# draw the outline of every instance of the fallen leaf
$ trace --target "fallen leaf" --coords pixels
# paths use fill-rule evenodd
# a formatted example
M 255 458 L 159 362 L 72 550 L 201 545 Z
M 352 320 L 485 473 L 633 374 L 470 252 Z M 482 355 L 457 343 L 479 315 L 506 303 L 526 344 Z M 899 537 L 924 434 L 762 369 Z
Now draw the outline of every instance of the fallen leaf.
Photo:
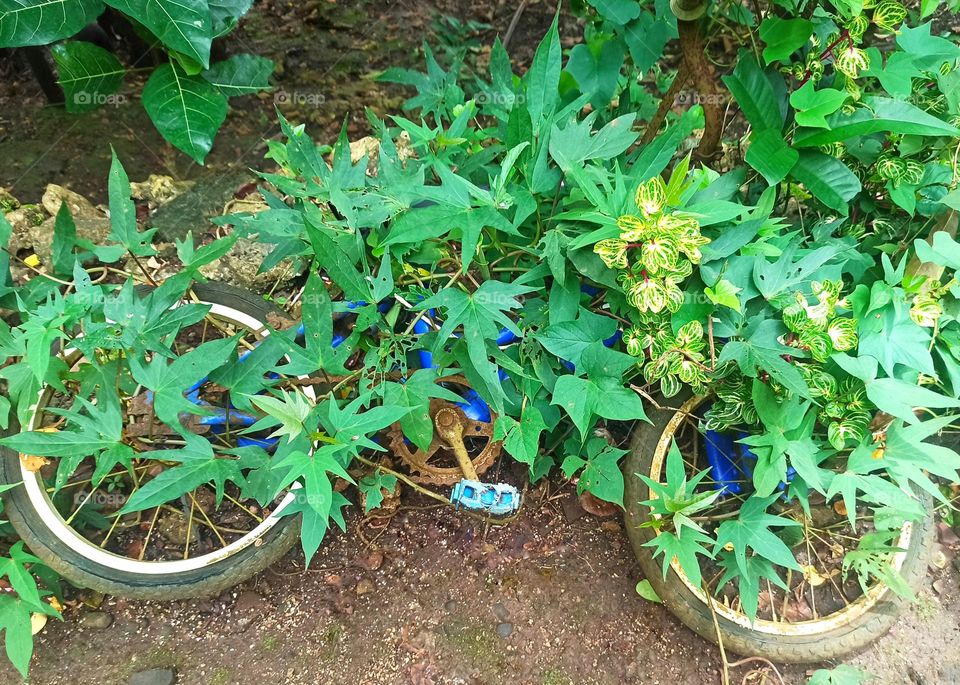
M 50 463 L 50 461 L 44 457 L 21 454 L 20 456 L 21 462 L 26 469 L 32 473 L 37 473 L 41 468 Z

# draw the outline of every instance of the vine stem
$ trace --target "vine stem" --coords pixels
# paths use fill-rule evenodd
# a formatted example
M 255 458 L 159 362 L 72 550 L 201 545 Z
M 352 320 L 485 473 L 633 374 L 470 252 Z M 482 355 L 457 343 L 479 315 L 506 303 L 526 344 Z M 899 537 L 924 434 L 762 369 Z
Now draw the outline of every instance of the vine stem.
M 722 679 L 722 685 L 730 685 L 729 672 L 730 665 L 727 659 L 719 624 L 711 593 L 706 582 L 703 582 L 703 592 L 710 610 L 719 649 L 722 665 L 721 675 Z

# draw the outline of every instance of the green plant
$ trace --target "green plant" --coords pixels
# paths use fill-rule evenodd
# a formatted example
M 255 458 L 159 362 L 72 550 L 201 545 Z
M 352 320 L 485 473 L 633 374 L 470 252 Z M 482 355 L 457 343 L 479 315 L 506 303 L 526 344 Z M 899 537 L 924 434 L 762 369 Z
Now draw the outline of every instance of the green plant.
M 274 66 L 271 60 L 251 54 L 239 54 L 211 64 L 211 43 L 234 29 L 240 19 L 251 8 L 252 0 L 227 2 L 152 0 L 116 0 L 105 3 L 100 0 L 64 0 L 52 3 L 38 0 L 23 0 L 0 7 L 0 48 L 51 45 L 67 112 L 82 112 L 106 105 L 125 102 L 125 96 L 117 94 L 128 71 L 114 54 L 91 42 L 71 39 L 89 24 L 94 23 L 106 8 L 121 15 L 149 48 L 160 47 L 168 61 L 154 68 L 142 91 L 143 106 L 159 132 L 168 142 L 202 164 L 227 114 L 228 98 L 257 92 L 267 88 Z
M 394 491 L 396 475 L 374 461 L 385 448 L 379 432 L 399 427 L 401 443 L 427 449 L 433 437 L 430 400 L 450 398 L 452 378 L 463 378 L 495 415 L 494 435 L 535 481 L 559 468 L 579 489 L 622 507 L 625 424 L 644 420 L 649 403 L 667 402 L 683 390 L 717 394 L 703 427 L 735 431 L 755 462 L 736 497 L 705 471 L 688 474 L 679 444 L 667 457 L 665 483 L 645 476 L 658 535 L 651 543 L 667 570 L 676 558 L 689 579 L 707 582 L 753 621 L 776 590 L 800 582 L 823 584 L 833 570 L 902 590 L 887 564 L 899 528 L 926 515 L 918 490 L 946 501 L 937 481 L 960 482 L 960 455 L 928 440 L 956 419 L 942 410 L 960 407 L 960 327 L 954 295 L 960 247 L 947 229 L 960 208 L 956 84 L 960 46 L 905 24 L 885 43 L 895 11 L 885 4 L 809 3 L 802 15 L 788 2 L 762 7 L 764 17 L 720 2 L 705 21 L 743 38 L 745 47 L 724 79 L 747 135 L 726 142 L 723 172 L 704 164 L 693 133 L 713 126 L 708 102 L 675 115 L 662 107 L 638 127 L 628 75 L 649 71 L 653 61 L 627 60 L 617 31 L 633 22 L 661 22 L 666 41 L 674 27 L 662 4 L 596 3 L 600 28 L 564 58 L 555 21 L 524 76 L 516 76 L 501 45 L 494 44 L 483 98 L 466 96 L 457 62 L 446 71 L 427 51 L 427 72 L 393 71 L 387 76 L 416 88 L 405 117 L 369 118 L 379 142 L 377 175 L 367 174 L 368 158 L 353 161 L 344 130 L 327 158 L 302 127 L 280 119 L 284 140 L 270 141 L 269 156 L 277 168 L 262 174 L 265 211 L 219 218 L 231 236 L 196 249 L 190 239 L 176 246 L 182 270 L 145 295 L 132 284 L 153 279 L 140 259 L 155 255 L 150 233 L 139 233 L 124 171 L 115 159 L 110 181 L 111 236 L 106 246 L 74 241 L 65 210 L 47 269 L 16 285 L 7 277 L 2 296 L 24 319 L 0 336 L 9 363 L 2 370 L 15 411 L 26 419 L 41 386 L 80 388 L 69 406 L 49 410 L 64 423 L 56 430 L 23 431 L 0 442 L 20 452 L 59 459 L 54 488 L 68 481 L 84 457 L 96 459 L 94 479 L 139 460 L 160 461 L 159 474 L 132 494 L 119 514 L 147 512 L 208 484 L 219 500 L 232 487 L 261 508 L 298 483 L 303 495 L 283 513 L 301 515 L 307 563 L 350 501 L 339 483 L 358 484 L 368 510 Z M 240 333 L 179 349 L 176 335 L 208 319 L 204 305 L 183 304 L 202 266 L 225 253 L 240 235 L 272 246 L 263 268 L 289 258 L 306 269 L 295 296 L 305 336 L 279 324 L 251 355 L 237 356 Z M 251 432 L 279 437 L 275 447 L 218 445 L 188 430 L 183 415 L 197 410 L 183 394 L 206 373 L 228 396 L 232 407 L 260 412 Z M 839 551 L 834 570 L 796 556 L 820 511 L 840 512 L 828 525 L 860 544 Z M 141 386 L 153 392 L 155 413 L 170 439 L 159 451 L 125 430 L 124 414 Z M 54 343 L 81 348 L 86 358 L 77 370 L 48 354 Z M 123 283 L 92 279 L 82 262 L 113 265 Z M 290 378 L 318 377 L 312 396 Z M 411 368 L 416 353 L 430 353 L 431 368 Z M 400 136 L 409 137 L 414 155 L 398 152 Z M 588 55 L 600 71 L 582 68 Z

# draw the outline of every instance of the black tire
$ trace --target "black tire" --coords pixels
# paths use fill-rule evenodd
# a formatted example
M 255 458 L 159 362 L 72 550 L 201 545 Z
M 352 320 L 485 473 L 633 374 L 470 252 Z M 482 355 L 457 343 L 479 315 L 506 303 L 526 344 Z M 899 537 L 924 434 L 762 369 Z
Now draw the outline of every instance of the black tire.
M 72 583 L 108 594 L 136 599 L 170 600 L 215 595 L 241 582 L 272 565 L 287 553 L 299 538 L 299 515 L 285 516 L 260 539 L 237 553 L 199 569 L 175 574 L 141 574 L 117 570 L 91 560 L 73 550 L 51 532 L 30 501 L 23 487 L 16 487 L 3 494 L 4 513 L 29 549 L 49 566 Z M 266 324 L 270 315 L 284 315 L 281 311 L 253 293 L 225 284 L 211 283 L 194 285 L 194 292 L 202 302 L 225 305 L 243 312 Z M 20 483 L 21 477 L 19 453 L 0 446 L 0 483 Z M 5 434 L 13 434 L 21 430 L 12 411 L 11 424 Z
M 653 528 L 640 526 L 650 520 L 649 509 L 640 503 L 650 498 L 649 489 L 635 474 L 650 474 L 655 452 L 677 410 L 666 408 L 649 412 L 650 423 L 640 423 L 632 436 L 630 450 L 624 464 L 625 490 L 625 522 L 627 533 L 644 575 L 669 610 L 693 631 L 714 643 L 718 641 L 711 608 L 687 586 L 672 568 L 663 577 L 661 556 L 654 560 L 651 548 L 643 546 L 655 536 Z M 888 589 L 879 600 L 863 614 L 840 627 L 808 635 L 779 635 L 750 629 L 718 614 L 717 619 L 724 649 L 746 656 L 760 656 L 776 662 L 804 663 L 838 659 L 866 647 L 889 630 L 908 602 Z M 901 571 L 907 583 L 916 592 L 922 585 L 935 537 L 935 521 L 931 507 L 927 505 L 928 516 L 914 526 Z M 683 393 L 667 402 L 675 407 L 681 407 L 691 396 Z

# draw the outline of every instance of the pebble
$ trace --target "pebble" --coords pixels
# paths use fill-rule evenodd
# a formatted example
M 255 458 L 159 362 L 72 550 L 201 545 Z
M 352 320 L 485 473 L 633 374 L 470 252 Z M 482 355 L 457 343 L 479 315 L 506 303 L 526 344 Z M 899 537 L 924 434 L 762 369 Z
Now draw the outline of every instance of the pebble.
M 497 602 L 492 609 L 494 615 L 498 620 L 502 622 L 506 622 L 509 618 L 509 612 L 502 602 Z
M 139 672 L 133 674 L 128 681 L 128 685 L 173 685 L 176 680 L 176 672 L 172 669 L 152 669 Z
M 505 622 L 497 624 L 496 631 L 498 635 L 505 638 L 510 636 L 514 631 L 513 624 Z
M 109 627 L 113 622 L 113 616 L 105 612 L 95 611 L 84 614 L 80 619 L 80 625 L 85 628 L 96 629 L 104 629 Z
M 451 599 L 444 603 L 443 607 L 446 612 L 451 613 L 455 612 L 457 608 L 457 604 L 456 600 Z
M 267 608 L 268 603 L 263 596 L 251 590 L 243 590 L 238 596 L 234 605 L 234 610 L 238 612 L 255 611 L 259 611 Z

